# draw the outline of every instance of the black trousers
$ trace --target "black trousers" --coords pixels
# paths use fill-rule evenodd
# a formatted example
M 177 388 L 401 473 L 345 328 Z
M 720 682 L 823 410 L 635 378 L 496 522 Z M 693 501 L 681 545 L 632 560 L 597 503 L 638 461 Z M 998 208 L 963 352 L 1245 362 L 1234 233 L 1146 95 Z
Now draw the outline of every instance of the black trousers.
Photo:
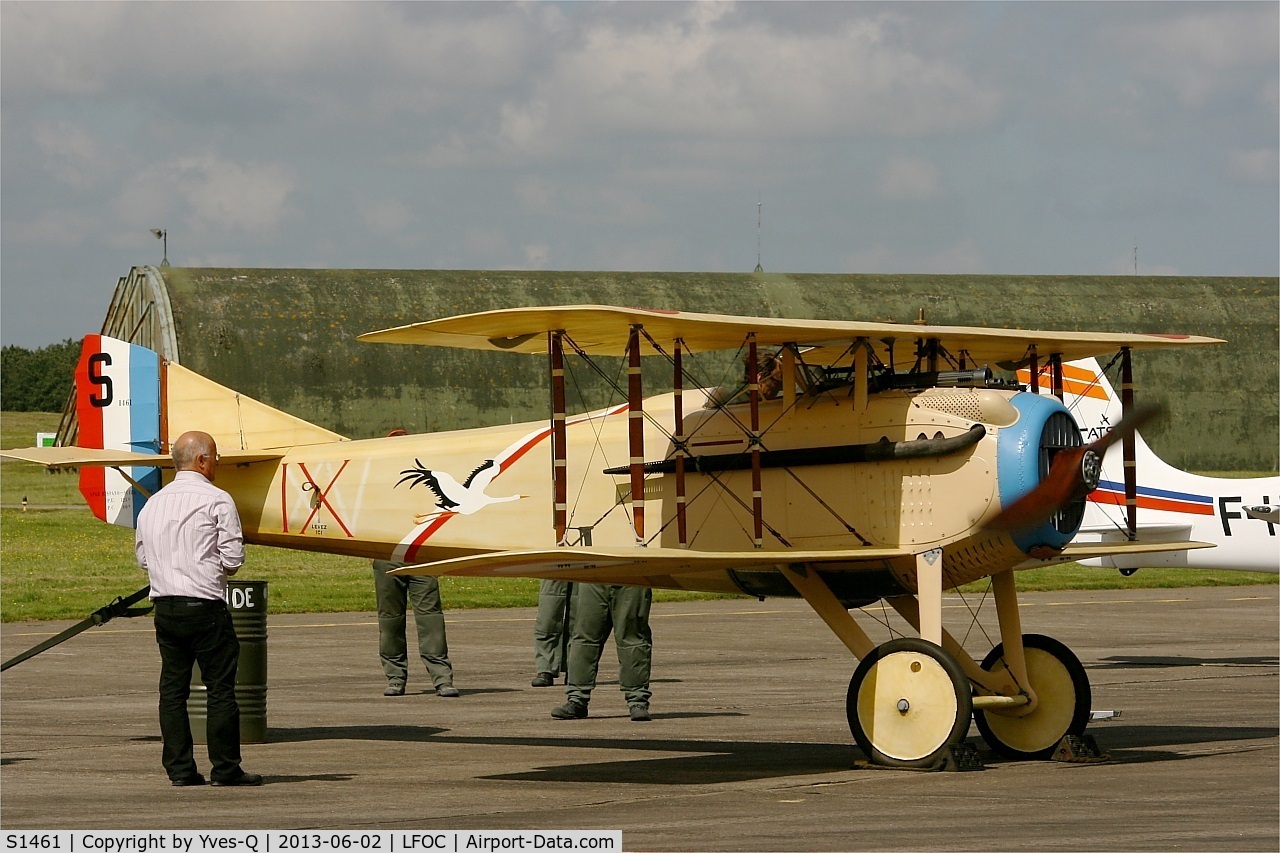
M 239 645 L 226 603 L 220 600 L 162 599 L 155 600 L 154 625 L 162 664 L 159 685 L 159 718 L 163 742 L 162 764 L 171 780 L 186 778 L 198 773 L 193 752 L 193 740 L 187 708 L 193 665 L 198 662 L 202 680 L 207 689 L 207 745 L 212 781 L 227 781 L 241 776 L 240 723 L 235 691 L 239 652 Z

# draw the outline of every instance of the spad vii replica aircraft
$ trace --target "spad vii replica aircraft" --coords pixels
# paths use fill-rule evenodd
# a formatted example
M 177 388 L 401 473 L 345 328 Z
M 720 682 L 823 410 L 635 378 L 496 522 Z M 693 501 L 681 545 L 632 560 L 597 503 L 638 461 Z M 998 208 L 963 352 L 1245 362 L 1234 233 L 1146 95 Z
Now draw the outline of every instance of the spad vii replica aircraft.
M 1089 558 L 1146 560 L 1211 546 L 1187 537 L 1144 542 L 1131 519 L 1119 536 L 1076 541 L 1108 447 L 1129 441 L 1145 413 L 1131 404 L 1114 429 L 1086 438 L 1062 400 L 1064 362 L 1118 353 L 1127 372 L 1133 351 L 1219 343 L 1214 339 L 1181 335 L 1085 333 L 739 317 L 597 306 L 505 309 L 372 332 L 361 340 L 530 354 L 548 360 L 550 422 L 351 441 L 237 394 L 141 348 L 96 335 L 87 336 L 77 375 L 80 446 L 4 453 L 53 466 L 82 466 L 82 491 L 100 518 L 130 527 L 143 500 L 163 481 L 169 443 L 185 430 L 202 429 L 217 438 L 222 462 L 216 482 L 235 498 L 250 543 L 409 562 L 403 573 L 533 577 L 767 596 L 802 596 L 859 661 L 847 691 L 847 714 L 853 737 L 872 761 L 892 766 L 936 767 L 967 734 L 971 716 L 994 751 L 1012 758 L 1048 758 L 1066 735 L 1081 735 L 1090 717 L 1090 690 L 1086 671 L 1073 653 L 1054 639 L 1021 631 L 1014 570 Z M 942 591 L 989 576 L 998 613 L 1000 642 L 979 661 L 942 625 Z M 618 405 L 572 416 L 566 409 L 566 362 L 594 364 L 600 355 L 626 359 Z M 876 644 L 848 610 L 885 598 L 920 634 Z M 712 389 L 696 381 L 700 359 L 735 350 L 735 381 Z M 672 392 L 645 398 L 640 362 L 647 356 L 670 365 Z M 1049 388 L 994 378 L 988 365 L 1048 367 Z
M 1276 539 L 1277 506 L 1280 502 L 1280 477 L 1222 478 L 1196 475 L 1173 467 L 1161 460 L 1136 432 L 1131 438 L 1136 488 L 1132 493 L 1134 513 L 1140 513 L 1138 537 L 1145 541 L 1203 541 L 1215 544 L 1212 550 L 1170 551 L 1159 554 L 1119 555 L 1081 561 L 1086 564 L 1116 568 L 1127 575 L 1140 568 L 1175 567 L 1237 570 L 1280 573 L 1280 544 Z M 1123 415 L 1122 401 L 1097 360 L 1090 358 L 1063 365 L 1063 400 L 1080 427 L 1085 442 L 1103 436 Z M 1117 443 L 1105 454 L 1098 488 L 1089 494 L 1082 526 L 1076 542 L 1122 541 L 1128 538 L 1129 520 L 1123 448 Z M 1030 383 L 1030 371 L 1024 367 L 1018 373 L 1018 380 Z M 1040 383 L 1049 388 L 1053 378 L 1042 373 Z

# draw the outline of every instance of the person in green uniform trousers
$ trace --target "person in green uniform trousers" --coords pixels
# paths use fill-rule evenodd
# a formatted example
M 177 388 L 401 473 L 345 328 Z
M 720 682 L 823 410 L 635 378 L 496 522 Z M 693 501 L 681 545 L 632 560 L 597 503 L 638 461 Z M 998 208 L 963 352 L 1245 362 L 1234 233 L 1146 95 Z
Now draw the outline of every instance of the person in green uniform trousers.
M 442 697 L 458 697 L 461 693 L 453 686 L 453 669 L 449 659 L 442 605 L 437 578 L 425 575 L 397 576 L 386 573 L 408 564 L 376 559 L 372 563 L 376 594 L 379 625 L 379 654 L 388 683 L 384 696 L 403 696 L 408 677 L 407 652 L 407 606 L 412 606 L 420 654 L 434 685 L 435 692 Z
M 642 587 L 574 583 L 571 605 L 571 638 L 568 650 L 566 703 L 552 710 L 555 719 L 579 719 L 587 717 L 591 691 L 595 686 L 600 658 L 609 634 L 613 633 L 619 664 L 619 683 L 629 708 L 631 720 L 639 722 L 651 720 L 649 705 L 651 693 L 649 686 L 652 656 L 652 637 L 649 622 L 653 591 Z
M 541 580 L 534 631 L 535 673 L 532 683 L 532 687 L 547 687 L 553 684 L 558 674 L 564 670 L 562 639 L 564 630 L 565 605 L 572 584 L 565 581 Z

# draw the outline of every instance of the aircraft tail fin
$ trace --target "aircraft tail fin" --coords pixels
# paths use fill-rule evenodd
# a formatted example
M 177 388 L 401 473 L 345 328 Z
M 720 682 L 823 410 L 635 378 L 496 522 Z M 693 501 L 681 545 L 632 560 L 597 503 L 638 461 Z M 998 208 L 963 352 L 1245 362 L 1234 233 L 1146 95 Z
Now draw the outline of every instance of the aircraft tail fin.
M 164 366 L 166 433 L 170 441 L 188 430 L 201 430 L 214 436 L 220 450 L 265 450 L 346 440 L 343 436 L 261 402 L 221 385 L 174 362 L 166 362 Z
M 1084 563 L 1127 570 L 1160 566 L 1228 569 L 1274 573 L 1280 571 L 1276 546 L 1277 524 L 1267 519 L 1280 499 L 1280 477 L 1219 478 L 1187 472 L 1165 462 L 1135 433 L 1137 534 L 1141 540 L 1173 543 L 1197 540 L 1215 544 L 1212 550 L 1112 556 L 1080 560 Z M 1089 358 L 1063 364 L 1064 401 L 1079 425 L 1085 444 L 1098 439 L 1122 419 L 1122 400 L 1096 359 Z M 1084 522 L 1076 541 L 1098 543 L 1127 538 L 1126 504 L 1123 451 L 1117 443 L 1105 454 L 1098 488 L 1089 495 Z M 1018 379 L 1029 383 L 1031 375 L 1024 369 Z M 1046 374 L 1039 377 L 1042 390 L 1049 384 Z
M 162 452 L 160 385 L 160 358 L 154 351 L 102 335 L 90 334 L 84 338 L 75 376 L 78 445 L 88 448 L 158 454 Z M 147 497 L 161 486 L 159 467 L 135 466 L 110 467 L 81 467 L 79 489 L 95 516 L 108 523 L 133 528 Z
M 221 452 L 281 450 L 293 446 L 341 441 L 344 437 L 236 392 L 165 359 L 150 349 L 98 334 L 86 335 L 75 374 L 78 447 L 149 454 L 168 454 L 171 442 L 187 430 L 200 430 L 213 435 Z M 112 465 L 82 465 L 80 491 L 98 519 L 132 529 L 147 497 L 161 486 L 160 467 Z

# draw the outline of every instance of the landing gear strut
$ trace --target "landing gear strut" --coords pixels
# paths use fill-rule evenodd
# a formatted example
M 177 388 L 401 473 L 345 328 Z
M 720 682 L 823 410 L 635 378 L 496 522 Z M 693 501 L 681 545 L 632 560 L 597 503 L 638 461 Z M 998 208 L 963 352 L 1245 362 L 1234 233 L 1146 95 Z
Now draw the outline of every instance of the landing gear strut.
M 1007 758 L 1019 760 L 1049 759 L 1065 735 L 1082 735 L 1089 721 L 1091 706 L 1091 693 L 1087 674 L 1077 657 L 1062 643 L 1049 637 L 1036 634 L 1022 635 L 1028 679 L 1038 699 L 1034 710 L 992 708 L 975 710 L 974 717 L 983 738 L 995 753 Z M 1004 668 L 1004 643 L 994 647 L 981 664 L 983 670 L 993 672 Z

